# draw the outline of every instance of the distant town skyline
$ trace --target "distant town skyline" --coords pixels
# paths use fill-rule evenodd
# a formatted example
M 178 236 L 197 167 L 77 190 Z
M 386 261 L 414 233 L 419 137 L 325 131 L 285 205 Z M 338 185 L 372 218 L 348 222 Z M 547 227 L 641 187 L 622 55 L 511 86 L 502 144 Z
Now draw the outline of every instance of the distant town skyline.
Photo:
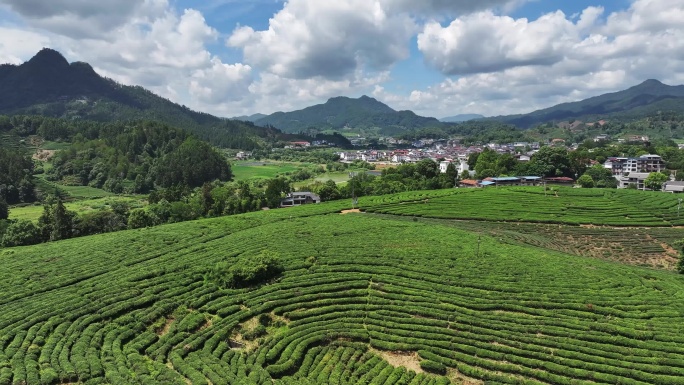
M 73 0 L 0 0 L 0 63 L 21 64 L 45 46 L 58 50 L 70 61 L 87 61 L 101 74 L 130 85 L 138 85 L 194 109 L 225 117 L 300 109 L 335 96 L 372 96 L 397 110 L 410 109 L 423 116 L 441 117 L 470 113 L 492 115 L 520 113 L 627 88 L 652 77 L 671 85 L 684 83 L 684 0 L 543 1 L 523 0 L 422 0 L 340 0 L 332 2 L 315 0 L 276 1 L 272 0 L 123 0 L 105 3 Z

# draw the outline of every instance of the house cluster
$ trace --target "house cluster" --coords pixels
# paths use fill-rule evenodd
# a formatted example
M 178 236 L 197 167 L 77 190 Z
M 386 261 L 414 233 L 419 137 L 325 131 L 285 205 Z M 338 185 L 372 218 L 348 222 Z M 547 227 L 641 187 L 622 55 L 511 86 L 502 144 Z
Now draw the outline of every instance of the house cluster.
M 431 159 L 435 161 L 441 159 L 445 159 L 450 162 L 459 163 L 466 160 L 471 153 L 482 152 L 486 147 L 500 154 L 511 154 L 515 155 L 517 159 L 523 162 L 529 161 L 532 154 L 540 148 L 540 143 L 536 142 L 531 143 L 525 142 L 520 142 L 505 144 L 489 144 L 482 146 L 464 146 L 455 141 L 445 141 L 423 140 L 412 144 L 417 145 L 429 145 L 429 147 L 424 147 L 408 149 L 384 150 L 364 150 L 339 152 L 340 161 L 349 163 L 358 160 L 371 162 L 414 163 L 424 159 Z
M 251 152 L 243 151 L 239 151 L 236 155 L 236 159 L 239 160 L 244 160 L 249 158 L 253 155 L 252 154 Z
M 573 178 L 563 177 L 552 177 L 544 178 L 537 176 L 519 176 L 517 177 L 491 177 L 481 180 L 467 179 L 459 181 L 459 187 L 464 188 L 478 188 L 506 186 L 528 186 L 551 185 L 563 185 L 572 186 L 574 182 Z
M 295 141 L 287 143 L 284 147 L 286 149 L 301 149 L 313 147 L 323 147 L 332 145 L 328 141 L 324 140 L 315 140 L 313 141 Z
M 281 200 L 280 207 L 282 208 L 299 206 L 309 204 L 316 204 L 321 202 L 320 196 L 311 192 L 294 192 L 289 194 Z
M 606 160 L 604 167 L 610 170 L 615 177 L 619 182 L 618 188 L 626 188 L 632 185 L 636 185 L 639 190 L 646 190 L 645 181 L 651 172 L 660 172 L 665 170 L 665 163 L 659 155 L 647 154 L 636 158 L 620 157 L 612 157 Z

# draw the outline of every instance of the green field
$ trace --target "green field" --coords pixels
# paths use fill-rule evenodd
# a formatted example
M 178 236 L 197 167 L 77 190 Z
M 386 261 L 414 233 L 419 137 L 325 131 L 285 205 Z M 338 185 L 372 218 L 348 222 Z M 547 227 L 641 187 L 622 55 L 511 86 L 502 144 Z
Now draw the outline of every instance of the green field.
M 113 197 L 109 197 L 92 199 L 88 199 L 66 202 L 65 206 L 68 210 L 73 211 L 80 215 L 91 211 L 98 210 L 109 207 L 112 203 L 117 202 L 126 203 L 132 208 L 138 208 L 146 205 L 146 200 L 144 196 L 117 196 Z M 39 204 L 11 208 L 9 219 L 18 219 L 34 221 L 38 221 L 44 210 L 43 206 Z
M 554 191 L 546 191 L 541 187 L 529 187 L 525 188 L 512 188 L 458 189 L 448 196 L 427 201 L 418 201 L 396 206 L 391 201 L 386 205 L 378 205 L 369 209 L 371 212 L 436 218 L 548 223 L 623 226 L 677 226 L 684 225 L 684 209 L 678 211 L 678 196 L 659 192 L 628 190 L 584 189 L 558 188 Z
M 64 198 L 81 199 L 93 199 L 113 196 L 117 194 L 104 190 L 88 186 L 76 186 L 66 185 L 47 180 L 45 173 L 34 175 L 34 178 L 36 185 L 40 190 L 49 191 L 56 189 L 60 190 L 65 194 Z M 43 170 L 46 172 L 52 168 L 52 163 L 47 162 L 42 164 Z
M 309 164 L 292 163 L 268 161 L 261 162 L 251 161 L 239 161 L 231 163 L 231 168 L 234 176 L 234 180 L 261 179 L 270 179 L 287 172 L 294 172 L 298 170 L 302 167 Z
M 684 277 L 667 270 L 639 267 L 561 251 L 542 234 L 553 234 L 552 226 L 594 231 L 592 236 L 611 236 L 610 228 L 579 227 L 574 223 L 617 222 L 602 209 L 610 201 L 621 214 L 635 216 L 635 223 L 659 225 L 648 229 L 655 236 L 675 238 L 661 222 L 674 223 L 670 195 L 620 191 L 559 191 L 559 197 L 545 196 L 531 189 L 444 190 L 359 199 L 363 213 L 339 214 L 350 202 L 341 201 L 114 233 L 0 251 L 0 384 L 385 384 L 389 385 L 486 384 L 684 384 Z M 244 260 L 267 251 L 280 257 L 285 271 L 270 282 L 239 289 L 220 288 L 206 275 L 218 262 Z M 541 223 L 547 216 L 565 224 Z M 493 222 L 495 209 L 506 222 Z
M 68 149 L 71 145 L 71 143 L 67 142 L 44 141 L 40 146 L 40 149 L 45 150 L 63 150 Z

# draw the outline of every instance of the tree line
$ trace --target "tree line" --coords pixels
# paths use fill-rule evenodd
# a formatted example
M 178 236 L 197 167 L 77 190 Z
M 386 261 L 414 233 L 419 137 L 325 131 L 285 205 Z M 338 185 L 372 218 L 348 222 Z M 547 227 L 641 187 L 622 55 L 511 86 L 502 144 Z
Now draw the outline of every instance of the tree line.
M 180 184 L 196 187 L 214 179 L 229 180 L 232 176 L 230 166 L 223 155 L 206 143 L 182 131 L 157 122 L 144 121 L 144 122 L 91 123 L 81 127 L 83 129 L 68 139 L 73 142 L 66 150 L 60 151 L 52 158 L 52 166 L 46 173 L 46 179 L 67 185 L 80 185 L 93 187 L 116 193 L 147 193 L 157 186 L 165 187 Z M 42 122 L 41 126 L 55 127 L 63 124 L 61 120 Z M 46 133 L 45 129 L 39 128 L 38 132 Z
M 22 202 L 30 202 L 34 201 L 35 197 L 33 177 L 34 165 L 33 160 L 23 151 L 19 149 L 12 149 L 0 147 L 0 202 L 7 204 L 14 204 Z

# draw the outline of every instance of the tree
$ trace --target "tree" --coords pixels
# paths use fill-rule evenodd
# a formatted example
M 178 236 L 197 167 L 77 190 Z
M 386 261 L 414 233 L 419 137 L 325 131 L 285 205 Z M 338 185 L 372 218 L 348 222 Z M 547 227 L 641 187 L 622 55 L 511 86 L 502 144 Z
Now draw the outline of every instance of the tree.
M 498 157 L 496 164 L 496 173 L 499 175 L 505 175 L 510 174 L 514 169 L 515 171 L 518 161 L 513 155 L 509 154 L 503 154 Z
M 341 194 L 337 185 L 333 180 L 329 180 L 324 183 L 324 185 L 318 190 L 318 194 L 322 201 L 327 201 L 336 200 L 341 198 Z
M 679 247 L 680 249 L 680 254 L 678 262 L 676 267 L 678 272 L 681 274 L 684 274 L 684 239 L 675 242 L 675 245 Z
M 205 276 L 205 280 L 213 283 L 223 288 L 240 288 L 258 284 L 273 278 L 278 275 L 284 270 L 279 255 L 266 250 L 255 256 L 241 258 L 236 261 L 224 262 L 218 262 Z
M 145 209 L 140 208 L 132 210 L 128 218 L 128 227 L 131 229 L 135 229 L 153 226 L 160 222 L 158 218 L 153 214 L 146 211 Z
M 26 220 L 19 220 L 9 225 L 2 240 L 2 246 L 7 247 L 23 246 L 36 244 L 41 242 L 41 238 L 40 229 L 30 221 Z
M 421 159 L 416 165 L 416 172 L 427 179 L 435 178 L 439 172 L 437 163 L 430 159 Z
M 467 163 L 469 167 L 469 168 L 474 170 L 478 160 L 480 153 L 478 152 L 473 152 L 468 156 Z
M 493 169 L 484 169 L 477 173 L 477 178 L 479 179 L 483 179 L 491 177 L 496 177 L 496 171 Z
M 478 178 L 483 179 L 487 177 L 491 177 L 496 176 L 498 155 L 496 152 L 486 147 L 483 152 L 479 156 L 477 159 L 477 162 L 475 166 L 475 171 Z
M 211 209 L 214 203 L 214 200 L 212 194 L 212 186 L 209 182 L 205 182 L 202 187 L 201 191 L 200 200 L 200 204 L 202 208 L 202 214 L 207 215 Z
M 645 187 L 652 190 L 657 191 L 661 190 L 664 183 L 669 179 L 668 175 L 658 172 L 654 172 L 649 174 L 649 175 L 644 182 Z
M 9 215 L 9 207 L 6 201 L 1 197 L 0 198 L 0 220 L 4 220 L 8 219 Z
M 583 188 L 591 188 L 595 186 L 595 183 L 593 179 L 590 175 L 586 174 L 584 174 L 578 178 L 577 183 Z
M 265 191 L 265 195 L 268 207 L 274 208 L 279 206 L 284 194 L 290 193 L 292 190 L 290 185 L 285 178 L 273 178 L 268 181 L 267 186 Z
M 53 209 L 53 227 L 50 236 L 51 241 L 66 239 L 72 238 L 73 233 L 73 223 L 74 213 L 67 210 L 60 198 L 59 198 Z
M 458 177 L 458 171 L 455 166 L 454 163 L 449 163 L 446 170 L 446 176 L 448 180 L 452 183 L 452 188 L 454 184 L 455 184 Z
M 206 183 L 217 179 L 225 181 L 232 179 L 232 174 L 230 166 L 222 155 L 208 144 L 194 138 L 190 137 L 183 142 L 176 150 L 166 155 L 160 162 L 158 166 L 156 182 L 163 187 L 167 187 L 182 184 L 192 187 L 199 187 Z
M 460 178 L 462 180 L 466 179 L 470 179 L 471 175 L 470 170 L 468 170 L 464 169 L 461 173 Z
M 564 176 L 569 177 L 573 176 L 571 170 L 570 162 L 567 150 L 563 148 L 556 148 L 546 146 L 548 147 L 543 147 L 536 153 L 532 157 L 530 161 L 529 168 L 534 175 L 538 175 L 548 177 L 558 176 L 559 177 Z

